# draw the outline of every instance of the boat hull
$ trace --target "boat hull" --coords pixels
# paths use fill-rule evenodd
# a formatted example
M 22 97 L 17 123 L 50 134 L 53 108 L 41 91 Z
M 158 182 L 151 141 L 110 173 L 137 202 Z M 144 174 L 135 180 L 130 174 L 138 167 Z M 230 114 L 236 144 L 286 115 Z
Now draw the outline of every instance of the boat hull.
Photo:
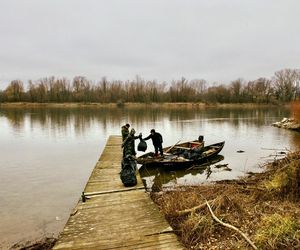
M 186 146 L 188 143 L 192 144 L 196 142 L 189 142 L 178 144 L 177 148 L 175 147 L 170 147 L 164 148 L 164 152 L 168 152 L 168 150 L 173 149 L 171 154 L 167 154 L 163 158 L 161 157 L 156 158 L 153 153 L 148 153 L 137 158 L 137 162 L 148 167 L 160 167 L 176 169 L 179 168 L 185 168 L 189 167 L 193 165 L 199 165 L 210 162 L 212 158 L 219 154 L 219 153 L 223 148 L 225 143 L 224 141 L 219 143 L 214 144 L 204 147 L 203 150 L 196 159 L 189 159 L 182 157 L 177 156 L 178 149 L 186 148 L 188 151 L 188 147 L 183 147 L 182 145 Z

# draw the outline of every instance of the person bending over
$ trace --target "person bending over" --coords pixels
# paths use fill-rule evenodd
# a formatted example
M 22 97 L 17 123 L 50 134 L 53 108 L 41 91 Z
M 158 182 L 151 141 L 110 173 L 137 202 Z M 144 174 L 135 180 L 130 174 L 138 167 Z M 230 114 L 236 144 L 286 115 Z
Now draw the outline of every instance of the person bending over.
M 162 147 L 163 139 L 161 134 L 157 132 L 156 133 L 154 129 L 151 129 L 150 134 L 149 136 L 143 139 L 143 140 L 147 140 L 151 138 L 152 140 L 153 145 L 155 150 L 155 156 L 159 155 L 158 154 L 158 150 L 159 151 L 161 156 L 163 156 L 163 151 Z

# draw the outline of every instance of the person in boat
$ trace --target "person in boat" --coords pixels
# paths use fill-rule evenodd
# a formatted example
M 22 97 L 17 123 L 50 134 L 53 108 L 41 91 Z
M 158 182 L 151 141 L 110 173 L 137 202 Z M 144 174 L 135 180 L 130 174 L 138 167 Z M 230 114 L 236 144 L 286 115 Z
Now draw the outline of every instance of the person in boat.
M 189 150 L 185 150 L 183 153 L 183 157 L 189 159 L 194 160 L 200 157 L 201 157 L 202 154 L 204 149 L 204 138 L 201 134 L 198 138 L 198 141 L 195 143 L 192 142 Z
M 142 134 L 140 132 L 139 136 L 135 136 L 135 130 L 132 128 L 129 134 L 125 140 L 124 140 L 122 144 L 123 152 L 123 157 L 128 156 L 136 156 L 135 145 L 135 139 L 142 138 Z
M 163 139 L 161 134 L 155 131 L 155 129 L 151 129 L 150 134 L 149 136 L 143 139 L 143 140 L 147 140 L 152 139 L 152 141 L 154 148 L 155 152 L 155 156 L 158 156 L 158 151 L 159 151 L 161 156 L 163 156 L 163 151 L 162 147 Z
M 204 136 L 200 135 L 198 138 L 198 142 L 201 144 L 197 147 L 199 148 L 203 148 L 204 146 Z
M 121 127 L 122 141 L 123 143 L 124 141 L 128 136 L 129 134 L 129 130 L 130 124 L 126 123 L 128 124 L 126 124 Z

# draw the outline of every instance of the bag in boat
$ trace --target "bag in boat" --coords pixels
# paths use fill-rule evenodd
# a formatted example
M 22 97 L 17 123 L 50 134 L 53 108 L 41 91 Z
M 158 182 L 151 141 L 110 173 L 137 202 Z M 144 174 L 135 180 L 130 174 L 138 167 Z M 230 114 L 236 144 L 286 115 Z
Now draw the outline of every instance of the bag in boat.
M 145 141 L 141 139 L 140 140 L 140 141 L 137 148 L 138 148 L 138 151 L 142 151 L 145 152 L 147 148 L 147 144 L 146 141 Z
M 134 186 L 137 184 L 136 173 L 136 161 L 130 156 L 126 156 L 128 157 L 124 157 L 122 161 L 122 169 L 120 175 L 121 180 L 125 187 L 129 187 Z

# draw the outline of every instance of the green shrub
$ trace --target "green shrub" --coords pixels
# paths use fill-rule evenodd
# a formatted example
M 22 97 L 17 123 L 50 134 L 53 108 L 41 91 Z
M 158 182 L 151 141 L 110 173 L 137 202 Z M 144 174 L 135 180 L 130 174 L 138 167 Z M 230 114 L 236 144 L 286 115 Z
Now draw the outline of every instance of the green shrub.
M 269 216 L 263 216 L 261 221 L 256 232 L 255 238 L 255 242 L 257 246 L 261 249 L 283 249 L 287 245 L 298 245 L 300 238 L 300 227 L 299 220 L 289 216 L 283 216 L 278 214 L 274 214 Z

